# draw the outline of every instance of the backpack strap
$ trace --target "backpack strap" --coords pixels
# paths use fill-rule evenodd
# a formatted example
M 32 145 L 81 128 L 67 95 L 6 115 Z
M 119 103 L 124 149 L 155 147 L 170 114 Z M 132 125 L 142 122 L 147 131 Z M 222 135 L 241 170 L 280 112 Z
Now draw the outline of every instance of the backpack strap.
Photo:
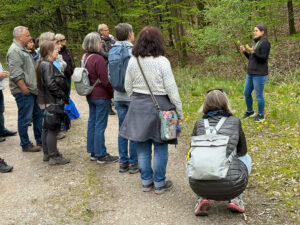
M 212 134 L 217 134 L 217 133 L 226 120 L 228 118 L 226 117 L 222 117 L 221 119 L 216 126 L 211 128 L 209 124 L 209 123 L 208 119 L 204 119 L 204 121 L 205 131 L 207 135 Z
M 227 159 L 229 163 L 231 163 L 236 155 L 237 153 L 237 149 L 235 146 L 235 148 L 232 152 Z
M 89 55 L 85 61 L 84 63 L 84 59 L 87 53 L 83 55 L 82 62 L 82 66 L 84 69 L 88 61 L 91 56 L 96 55 L 94 54 Z

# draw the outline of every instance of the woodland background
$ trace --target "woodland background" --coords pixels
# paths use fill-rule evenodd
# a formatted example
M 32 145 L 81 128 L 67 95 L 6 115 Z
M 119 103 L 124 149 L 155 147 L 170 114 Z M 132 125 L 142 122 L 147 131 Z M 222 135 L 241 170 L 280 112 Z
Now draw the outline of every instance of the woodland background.
M 108 25 L 112 34 L 114 34 L 114 26 L 122 21 L 132 24 L 136 35 L 145 25 L 153 25 L 159 27 L 163 33 L 168 51 L 168 55 L 174 66 L 199 65 L 203 68 L 203 73 L 230 76 L 243 76 L 245 72 L 247 61 L 240 53 L 239 44 L 251 44 L 254 25 L 264 22 L 268 27 L 269 38 L 272 45 L 270 64 L 272 68 L 271 73 L 283 77 L 296 71 L 300 63 L 300 35 L 296 33 L 300 31 L 300 1 L 292 0 L 161 0 L 154 1 L 148 0 L 55 0 L 1 0 L 0 15 L 0 53 L 1 61 L 5 61 L 5 56 L 12 40 L 12 31 L 15 26 L 22 25 L 29 27 L 32 37 L 37 38 L 41 32 L 50 31 L 65 34 L 68 46 L 77 64 L 82 53 L 81 44 L 84 37 L 88 32 L 96 31 L 98 24 L 103 23 Z

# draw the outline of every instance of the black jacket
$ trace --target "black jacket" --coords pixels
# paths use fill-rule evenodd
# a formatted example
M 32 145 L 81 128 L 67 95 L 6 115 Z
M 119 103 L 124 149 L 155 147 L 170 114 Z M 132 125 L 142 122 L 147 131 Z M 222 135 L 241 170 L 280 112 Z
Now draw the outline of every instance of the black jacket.
M 189 181 L 191 187 L 194 192 L 202 197 L 215 200 L 229 200 L 234 198 L 241 194 L 245 189 L 247 185 L 248 181 L 248 171 L 246 165 L 236 157 L 235 157 L 230 166 L 227 175 L 225 179 L 217 180 L 197 180 L 190 178 Z M 218 132 L 219 134 L 229 136 L 229 140 L 227 150 L 227 158 L 236 147 L 237 149 L 237 156 L 244 156 L 247 152 L 247 148 L 245 136 L 241 126 L 241 122 L 238 118 L 233 116 L 229 116 Z M 195 125 L 194 130 L 192 135 L 196 136 L 205 134 L 205 130 L 204 123 L 203 119 L 199 119 Z M 216 126 L 222 116 L 216 115 L 208 118 L 210 126 Z
M 260 38 L 256 39 L 254 39 L 253 46 L 259 41 L 259 42 L 256 48 L 255 49 L 253 54 L 250 54 L 246 52 L 243 54 L 249 59 L 248 68 L 248 74 L 255 75 L 268 75 L 268 60 L 271 46 L 268 40 L 260 40 Z
M 64 73 L 68 79 L 69 78 L 72 76 L 74 70 L 74 66 L 72 60 L 69 50 L 64 46 L 65 47 L 62 47 L 59 53 L 60 54 L 62 55 L 63 59 L 67 64 L 67 66 L 64 72 Z
M 108 54 L 111 48 L 112 48 L 116 41 L 114 40 L 112 35 L 109 35 L 109 37 L 105 37 L 101 35 L 100 36 L 101 40 L 103 41 L 103 45 L 102 48 L 99 53 L 100 53 L 100 55 L 104 58 L 107 63 L 108 60 Z
M 46 60 L 42 60 L 38 68 L 37 72 L 37 76 L 38 98 L 38 103 L 41 104 L 68 104 L 68 85 L 65 77 L 53 64 L 53 62 Z

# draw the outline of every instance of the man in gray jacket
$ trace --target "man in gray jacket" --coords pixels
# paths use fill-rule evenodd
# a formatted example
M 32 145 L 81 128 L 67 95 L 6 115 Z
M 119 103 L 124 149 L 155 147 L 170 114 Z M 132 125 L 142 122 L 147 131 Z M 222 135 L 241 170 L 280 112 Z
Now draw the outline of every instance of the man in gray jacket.
M 42 141 L 41 137 L 42 129 L 42 112 L 37 102 L 37 97 L 38 91 L 36 83 L 33 59 L 25 47 L 31 39 L 30 33 L 27 27 L 19 26 L 14 28 L 13 33 L 13 42 L 10 47 L 7 54 L 7 64 L 9 71 L 10 90 L 16 101 L 18 109 L 18 130 L 21 142 L 20 144 L 24 152 L 37 152 L 41 150 Z M 28 132 L 28 127 L 31 123 L 33 121 L 33 130 L 37 146 L 34 146 L 29 139 Z

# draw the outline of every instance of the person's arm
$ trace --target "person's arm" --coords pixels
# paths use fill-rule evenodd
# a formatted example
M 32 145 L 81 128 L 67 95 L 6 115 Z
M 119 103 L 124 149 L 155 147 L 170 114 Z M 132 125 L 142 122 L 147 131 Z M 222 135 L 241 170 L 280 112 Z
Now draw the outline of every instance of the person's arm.
M 244 156 L 247 152 L 247 145 L 245 135 L 241 125 L 241 123 L 239 120 L 239 141 L 237 147 L 237 154 L 240 158 L 240 156 Z
M 253 55 L 258 61 L 263 62 L 267 60 L 269 56 L 270 50 L 271 47 L 269 42 L 267 41 L 262 41 L 257 49 L 255 49 Z
M 132 75 L 132 66 L 134 62 L 133 58 L 135 57 L 131 57 L 129 60 L 128 65 L 126 71 L 125 80 L 125 84 L 124 82 L 125 89 L 129 97 L 131 98 L 133 93 Z M 137 63 L 136 59 L 135 62 L 136 63 Z
M 102 86 L 109 92 L 111 97 L 113 96 L 113 89 L 109 81 L 108 76 L 108 72 L 106 64 L 104 59 L 103 58 L 98 56 L 99 60 L 98 59 L 95 63 L 96 70 L 98 74 L 97 74 L 99 79 L 100 79 Z
M 162 68 L 161 73 L 162 71 L 162 77 L 165 89 L 168 96 L 172 104 L 173 103 L 176 107 L 176 111 L 178 115 L 178 119 L 183 119 L 182 104 L 179 94 L 176 82 L 172 72 L 171 65 L 168 59 L 164 57 L 161 64 Z
M 248 52 L 246 50 L 243 44 L 242 46 L 241 44 L 240 49 L 245 56 L 246 57 L 249 59 L 249 55 L 250 56 Z
M 25 79 L 25 75 L 23 70 L 21 66 L 22 66 L 22 61 L 23 61 L 19 53 L 14 51 L 7 55 L 7 63 L 9 71 L 9 76 L 10 80 L 14 82 L 21 90 L 23 94 L 29 94 L 30 92 L 27 87 L 24 80 Z

